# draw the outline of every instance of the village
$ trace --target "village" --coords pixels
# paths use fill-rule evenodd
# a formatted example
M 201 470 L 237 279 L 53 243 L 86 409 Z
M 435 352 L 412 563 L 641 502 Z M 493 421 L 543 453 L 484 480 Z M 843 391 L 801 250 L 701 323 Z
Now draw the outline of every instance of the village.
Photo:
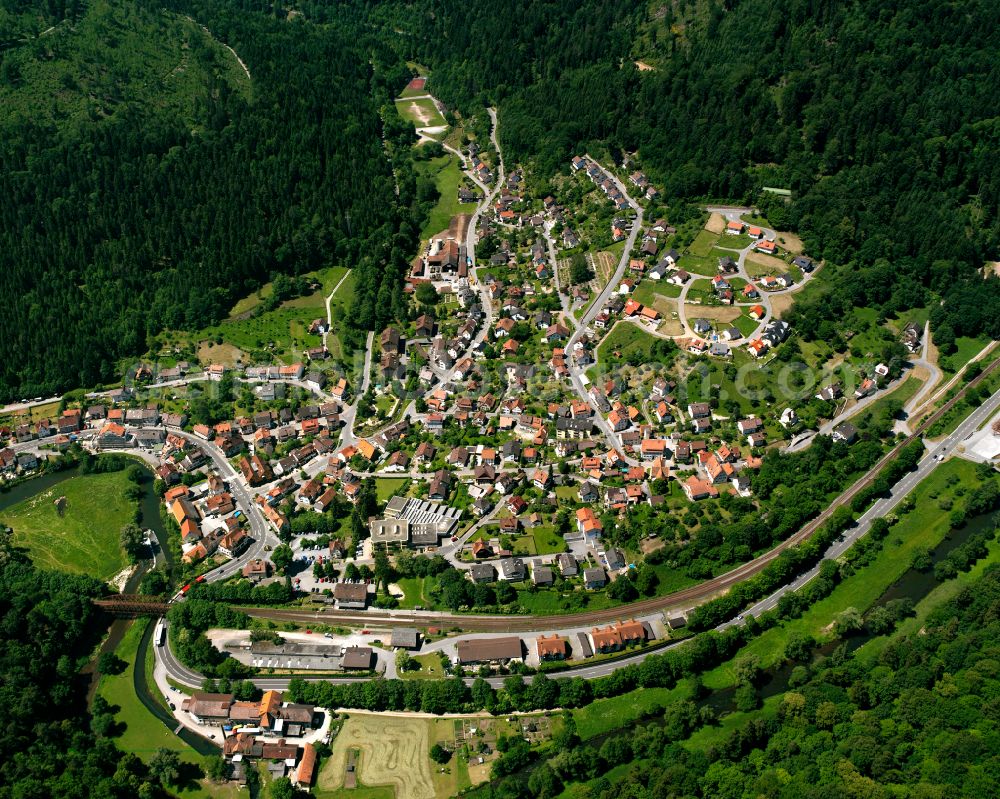
M 179 603 L 199 583 L 289 588 L 289 607 L 320 615 L 329 611 L 358 628 L 382 611 L 546 614 L 622 608 L 616 619 L 597 624 L 553 625 L 527 634 L 440 631 L 429 614 L 426 626 L 314 634 L 310 628 L 259 641 L 225 629 L 209 635 L 215 647 L 257 674 L 396 678 L 440 660 L 443 675 L 488 677 L 593 664 L 595 674 L 611 673 L 622 655 L 652 651 L 685 634 L 687 612 L 630 611 L 637 597 L 653 598 L 709 575 L 666 555 L 696 544 L 704 526 L 766 512 L 753 478 L 775 451 L 798 451 L 823 434 L 842 449 L 875 437 L 856 419 L 901 381 L 908 359 L 926 352 L 926 329 L 911 321 L 895 333 L 883 329 L 856 353 L 820 358 L 813 378 L 785 380 L 783 352 L 800 352 L 794 327 L 781 318 L 793 296 L 823 271 L 791 236 L 771 229 L 748 208 L 707 208 L 695 221 L 674 225 L 658 214 L 660 193 L 634 164 L 603 165 L 589 155 L 575 156 L 559 179 L 540 185 L 519 167 L 507 170 L 494 137 L 491 147 L 466 141 L 457 201 L 475 207 L 423 241 L 405 282 L 413 314 L 371 334 L 354 370 L 335 367 L 328 346 L 336 326 L 330 307 L 306 326 L 316 344 L 275 362 L 143 361 L 132 365 L 121 384 L 60 405 L 57 415 L 0 425 L 0 479 L 16 482 L 69 450 L 129 454 L 149 465 L 168 525 L 177 532 L 186 584 L 173 597 Z M 174 710 L 179 721 L 212 738 L 219 727 L 232 779 L 243 782 L 247 760 L 269 761 L 268 770 L 307 788 L 314 779 L 315 741 L 329 734 L 321 713 L 270 690 L 256 703 L 221 693 L 195 693 Z M 215 403 L 212 420 L 189 398 Z M 413 569 L 416 559 L 434 564 L 432 572 Z M 383 579 L 389 563 L 397 578 Z

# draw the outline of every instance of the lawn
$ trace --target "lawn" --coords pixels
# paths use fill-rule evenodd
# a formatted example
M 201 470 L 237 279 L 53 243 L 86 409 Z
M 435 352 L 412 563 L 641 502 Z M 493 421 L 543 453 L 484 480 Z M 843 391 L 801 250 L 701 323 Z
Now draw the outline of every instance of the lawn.
M 181 761 L 191 769 L 202 770 L 207 758 L 197 753 L 174 734 L 142 704 L 136 695 L 133 681 L 136 656 L 139 642 L 147 622 L 141 620 L 132 624 L 116 650 L 116 654 L 130 665 L 119 675 L 101 677 L 97 692 L 115 709 L 115 721 L 124 724 L 124 730 L 115 740 L 116 746 L 147 761 L 161 748 L 178 752 Z M 201 797 L 234 797 L 240 795 L 236 784 L 217 785 L 204 780 L 187 782 L 178 792 L 179 796 L 194 799 Z
M 939 364 L 943 372 L 949 376 L 954 374 L 958 371 L 984 348 L 989 343 L 989 339 L 984 337 L 977 338 L 961 337 L 955 337 L 956 352 L 950 355 L 942 357 Z
M 410 478 L 400 477 L 398 478 L 376 478 L 376 498 L 379 503 L 385 502 L 409 484 Z
M 691 273 L 710 277 L 718 274 L 718 263 L 716 258 L 710 255 L 703 255 L 683 254 L 679 263 L 679 267 Z
M 654 281 L 646 279 L 642 281 L 634 290 L 632 293 L 633 298 L 644 305 L 651 305 L 655 304 L 657 300 L 662 298 L 671 299 L 679 298 L 682 288 L 679 286 L 668 282 L 664 280 Z
M 123 569 L 127 562 L 119 543 L 119 535 L 122 527 L 133 520 L 136 504 L 124 497 L 124 492 L 131 484 L 124 471 L 74 476 L 11 507 L 0 513 L 0 523 L 13 527 L 15 544 L 26 547 L 39 567 L 87 574 L 102 579 L 109 579 Z M 60 517 L 54 503 L 61 496 L 66 496 L 65 514 Z
M 691 698 L 692 691 L 690 681 L 684 680 L 673 688 L 641 688 L 616 697 L 596 700 L 585 706 L 572 711 L 577 725 L 578 734 L 584 740 L 614 729 L 630 726 L 637 720 L 655 708 L 665 708 L 673 702 L 683 701 Z
M 434 652 L 423 655 L 415 655 L 411 659 L 421 665 L 418 670 L 407 671 L 399 674 L 400 679 L 412 680 L 442 679 L 445 677 L 439 653 Z
M 741 333 L 745 337 L 751 335 L 756 329 L 760 323 L 759 321 L 745 315 L 741 315 L 731 322 Z
M 399 602 L 399 607 L 403 609 L 413 609 L 418 606 L 432 608 L 433 602 L 427 594 L 427 590 L 434 581 L 433 577 L 415 577 L 411 578 L 401 578 L 396 582 L 405 595 Z
M 532 554 L 542 555 L 566 552 L 567 548 L 565 542 L 562 536 L 556 533 L 552 526 L 540 525 L 529 530 L 528 535 L 533 539 L 536 551 Z
M 766 631 L 741 650 L 738 657 L 750 654 L 756 655 L 764 669 L 781 661 L 787 641 L 793 633 L 804 633 L 822 639 L 830 635 L 829 626 L 839 613 L 851 606 L 864 613 L 909 567 L 915 553 L 935 547 L 950 529 L 949 520 L 950 511 L 942 509 L 939 503 L 941 497 L 954 494 L 953 488 L 947 484 L 951 478 L 966 489 L 977 484 L 974 464 L 961 460 L 950 460 L 941 465 L 917 487 L 913 495 L 916 509 L 901 516 L 899 522 L 892 526 L 878 553 L 869 564 L 841 582 L 833 592 L 809 608 L 802 616 Z M 705 685 L 714 689 L 735 685 L 734 659 L 702 675 Z
M 415 162 L 415 169 L 419 174 L 433 179 L 440 195 L 435 205 L 430 212 L 421 233 L 421 237 L 425 239 L 446 230 L 454 216 L 461 213 L 473 213 L 476 203 L 459 203 L 457 193 L 462 181 L 462 175 L 457 158 L 450 153 L 430 160 Z

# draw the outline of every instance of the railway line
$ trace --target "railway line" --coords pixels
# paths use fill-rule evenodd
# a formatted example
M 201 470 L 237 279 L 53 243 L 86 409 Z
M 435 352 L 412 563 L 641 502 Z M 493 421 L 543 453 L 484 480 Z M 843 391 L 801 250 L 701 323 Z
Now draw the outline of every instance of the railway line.
M 277 621 L 293 621 L 298 623 L 357 624 L 369 626 L 428 626 L 472 632 L 527 632 L 603 624 L 629 616 L 639 617 L 667 611 L 685 611 L 725 592 L 735 585 L 758 574 L 786 550 L 807 540 L 841 507 L 851 502 L 858 494 L 871 486 L 884 467 L 962 400 L 966 392 L 983 381 L 1000 366 L 1000 359 L 991 364 L 937 411 L 924 419 L 914 432 L 891 449 L 861 478 L 841 495 L 826 509 L 797 532 L 760 556 L 723 574 L 692 587 L 659 597 L 642 600 L 614 608 L 551 616 L 497 616 L 398 611 L 362 612 L 341 611 L 330 608 L 312 611 L 269 609 L 246 609 L 252 616 Z

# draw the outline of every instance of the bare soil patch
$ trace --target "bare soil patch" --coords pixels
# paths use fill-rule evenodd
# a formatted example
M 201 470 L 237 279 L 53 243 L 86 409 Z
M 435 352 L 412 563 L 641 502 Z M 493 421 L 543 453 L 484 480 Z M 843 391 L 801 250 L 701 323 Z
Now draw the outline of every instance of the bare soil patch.
M 726 221 L 724 216 L 717 212 L 712 212 L 704 227 L 708 231 L 715 234 L 721 234 L 725 232 L 726 226 Z
M 635 64 L 639 71 L 655 71 L 655 67 L 646 63 L 642 61 L 634 61 Z
M 233 345 L 225 343 L 219 344 L 209 341 L 204 341 L 199 343 L 197 354 L 199 361 L 204 364 L 210 364 L 219 363 L 231 367 L 242 361 L 245 356 L 244 352 Z
M 703 318 L 717 321 L 730 322 L 741 316 L 741 311 L 738 307 L 726 306 L 707 306 L 689 303 L 685 303 L 685 312 L 689 322 L 697 318 Z
M 773 316 L 780 318 L 794 303 L 794 295 L 790 294 L 779 294 L 770 297 Z
M 800 237 L 796 234 L 789 232 L 784 232 L 778 231 L 776 241 L 781 247 L 790 253 L 797 255 L 801 254 L 804 250 L 804 245 Z

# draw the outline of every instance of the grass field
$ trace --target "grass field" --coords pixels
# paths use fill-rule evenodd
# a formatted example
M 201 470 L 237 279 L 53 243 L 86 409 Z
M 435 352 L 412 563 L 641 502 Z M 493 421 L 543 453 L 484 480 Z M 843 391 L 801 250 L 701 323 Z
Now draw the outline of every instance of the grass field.
M 166 11 L 136 4 L 121 5 L 99 0 L 81 6 L 83 13 L 78 23 L 57 25 L 38 42 L 31 41 L 7 51 L 6 58 L 20 76 L 20 81 L 6 81 L 0 88 L 0 123 L 29 120 L 42 125 L 54 124 L 64 128 L 90 124 L 95 118 L 115 118 L 133 106 L 182 118 L 194 129 L 202 125 L 201 97 L 213 83 L 226 83 L 232 91 L 249 99 L 251 83 L 233 55 L 195 22 Z
M 412 660 L 420 664 L 420 668 L 415 670 L 400 673 L 400 678 L 406 680 L 415 680 L 442 679 L 445 677 L 440 657 L 435 651 L 424 655 L 416 655 L 412 657 Z
M 398 99 L 395 103 L 397 111 L 402 118 L 414 123 L 415 127 L 426 127 L 446 125 L 446 121 L 440 113 L 432 100 L 428 98 L 421 99 Z
M 110 473 L 74 476 L 0 513 L 0 523 L 13 527 L 15 544 L 26 547 L 39 567 L 87 574 L 102 579 L 109 579 L 125 567 L 126 559 L 118 541 L 121 528 L 133 519 L 135 503 L 124 498 L 123 493 L 130 483 L 124 471 Z M 61 496 L 66 496 L 65 514 L 60 518 L 53 502 Z
M 968 487 L 977 484 L 974 465 L 964 460 L 950 460 L 941 465 L 917 487 L 913 495 L 918 509 L 902 515 L 898 524 L 892 526 L 880 550 L 871 563 L 844 580 L 826 597 L 813 605 L 801 616 L 764 632 L 740 651 L 739 656 L 755 654 L 765 668 L 781 661 L 787 641 L 793 633 L 803 633 L 822 639 L 830 635 L 829 627 L 839 613 L 851 606 L 864 613 L 891 584 L 907 570 L 915 553 L 935 547 L 949 530 L 949 511 L 941 508 L 938 497 L 955 493 L 949 482 Z M 735 684 L 734 660 L 704 674 L 704 684 L 710 688 L 723 688 Z
M 584 740 L 614 729 L 627 726 L 656 707 L 664 708 L 673 702 L 682 701 L 690 698 L 692 693 L 689 681 L 682 681 L 672 689 L 662 688 L 650 688 L 638 689 L 616 697 L 597 700 L 572 712 L 577 725 L 578 734 Z
M 681 287 L 662 280 L 658 281 L 644 280 L 636 287 L 632 293 L 633 298 L 644 305 L 650 305 L 659 308 L 660 303 L 678 298 L 681 292 Z
M 429 760 L 430 746 L 439 741 L 452 747 L 454 740 L 454 722 L 450 719 L 441 720 L 367 715 L 352 715 L 346 721 L 332 744 L 332 754 L 323 765 L 318 776 L 315 795 L 328 799 L 335 797 L 359 797 L 357 790 L 342 790 L 349 749 L 360 751 L 357 775 L 360 784 L 385 791 L 387 785 L 389 793 L 373 793 L 372 797 L 393 796 L 397 799 L 437 799 L 452 796 L 469 785 L 468 769 L 454 756 L 443 772 Z
M 598 348 L 598 367 L 589 369 L 587 373 L 593 380 L 598 368 L 609 369 L 620 363 L 634 353 L 641 353 L 648 357 L 652 346 L 658 340 L 632 323 L 618 323 L 601 342 Z M 620 357 L 616 357 L 615 353 L 619 353 Z
M 701 230 L 697 235 L 692 243 L 687 249 L 691 255 L 703 257 L 709 255 L 713 248 L 720 243 L 720 236 L 707 230 Z M 734 244 L 726 246 L 737 246 Z
M 874 661 L 891 642 L 903 636 L 917 634 L 922 627 L 930 611 L 939 605 L 956 597 L 960 592 L 980 578 L 987 567 L 1000 559 L 1000 539 L 995 538 L 985 543 L 987 554 L 974 565 L 969 571 L 960 573 L 955 577 L 937 586 L 915 606 L 915 615 L 903 620 L 892 634 L 875 638 L 859 649 L 856 656 L 868 662 Z
M 182 762 L 192 769 L 202 770 L 206 759 L 190 748 L 179 738 L 171 733 L 161 721 L 151 714 L 136 696 L 133 683 L 133 675 L 138 645 L 146 622 L 141 620 L 130 626 L 115 653 L 130 666 L 119 675 L 101 677 L 97 692 L 114 708 L 116 721 L 124 725 L 124 732 L 114 740 L 118 748 L 136 755 L 147 762 L 161 748 L 177 752 Z M 202 797 L 217 797 L 227 799 L 241 795 L 235 783 L 217 785 L 206 780 L 191 781 L 185 783 L 177 793 L 183 799 L 198 799 Z
M 400 578 L 397 583 L 405 595 L 399 602 L 399 607 L 405 609 L 413 609 L 418 606 L 426 608 L 432 607 L 433 602 L 426 592 L 430 585 L 433 584 L 434 578 L 430 577 Z
M 376 478 L 376 497 L 379 502 L 385 502 L 404 487 L 410 483 L 409 478 L 402 477 L 392 478 Z
M 421 233 L 421 238 L 427 238 L 448 228 L 452 217 L 461 213 L 473 213 L 476 203 L 459 203 L 457 193 L 462 180 L 462 175 L 457 158 L 450 153 L 427 161 L 415 161 L 415 169 L 419 174 L 433 178 L 440 195 L 439 199 L 431 211 Z
M 307 333 L 311 320 L 326 317 L 325 298 L 340 284 L 331 304 L 335 332 L 328 339 L 328 346 L 335 360 L 343 354 L 336 334 L 337 322 L 350 313 L 354 294 L 354 276 L 344 267 L 329 267 L 307 275 L 320 282 L 320 288 L 311 294 L 284 302 L 278 308 L 253 316 L 252 311 L 271 294 L 270 283 L 237 302 L 227 318 L 220 323 L 195 332 L 167 331 L 159 336 L 154 351 L 180 344 L 197 345 L 199 359 L 206 363 L 219 361 L 231 364 L 249 357 L 254 361 L 257 354 L 262 361 L 267 354 L 284 363 L 302 361 L 304 348 L 320 346 L 322 337 Z
M 732 321 L 733 326 L 740 330 L 741 334 L 746 337 L 752 334 L 759 324 L 759 321 L 745 315 L 741 315 Z

